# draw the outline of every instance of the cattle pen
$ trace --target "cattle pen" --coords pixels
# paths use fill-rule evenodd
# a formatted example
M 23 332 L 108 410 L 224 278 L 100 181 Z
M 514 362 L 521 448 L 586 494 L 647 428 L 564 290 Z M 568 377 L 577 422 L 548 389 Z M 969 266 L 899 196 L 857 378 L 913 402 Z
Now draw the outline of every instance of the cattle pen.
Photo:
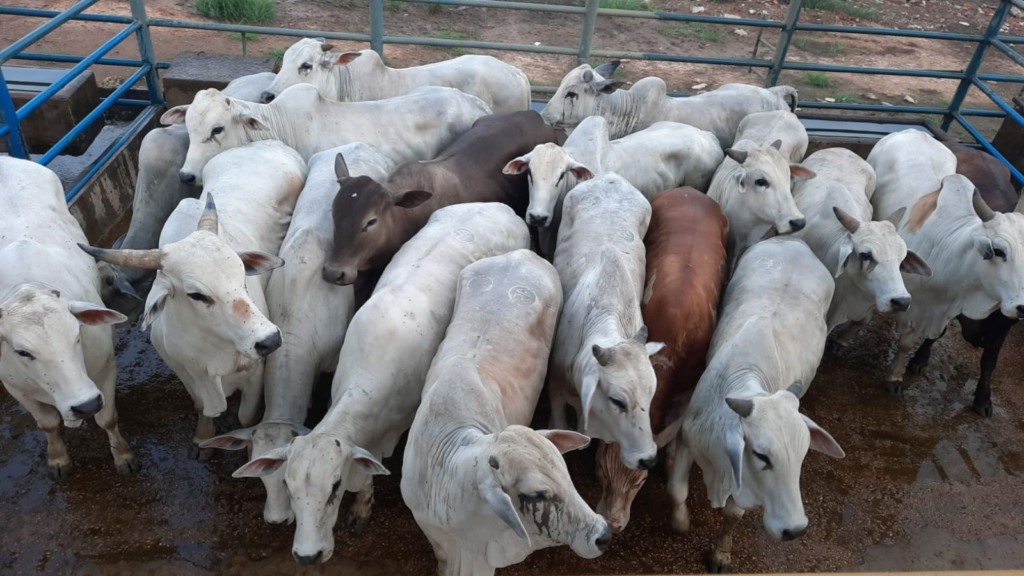
M 2 5 L 0 19 L 37 19 L 38 27 L 0 50 L 0 136 L 7 154 L 51 166 L 64 163 L 65 196 L 93 243 L 113 240 L 130 211 L 134 169 L 128 159 L 166 107 L 163 73 L 173 64 L 158 58 L 152 37 L 155 30 L 180 29 L 293 38 L 314 37 L 364 44 L 383 55 L 387 47 L 408 45 L 563 56 L 580 63 L 610 60 L 703 65 L 753 70 L 756 83 L 774 87 L 786 72 L 868 75 L 945 80 L 957 84 L 945 104 L 849 102 L 803 97 L 797 105 L 814 147 L 858 143 L 868 146 L 883 135 L 910 126 L 934 133 L 951 131 L 998 158 L 1009 168 L 1018 189 L 1024 182 L 1024 102 L 1014 96 L 1024 85 L 1024 74 L 990 70 L 995 58 L 1024 68 L 1023 37 L 1005 32 L 1011 10 L 1024 9 L 1022 0 L 994 0 L 989 22 L 981 34 L 809 23 L 801 19 L 806 0 L 791 0 L 782 19 L 607 8 L 601 0 L 543 3 L 492 0 L 400 0 L 412 4 L 554 13 L 578 17 L 578 28 L 567 31 L 565 46 L 387 34 L 388 0 L 368 0 L 368 30 L 304 29 L 182 20 L 148 14 L 146 0 L 130 0 L 122 14 L 96 13 L 97 0 L 83 0 L 60 10 Z M 956 323 L 936 346 L 931 367 L 895 400 L 881 392 L 881 359 L 894 346 L 890 321 L 875 323 L 839 354 L 826 354 L 804 407 L 843 444 L 848 458 L 832 462 L 818 454 L 806 461 L 804 495 L 811 526 L 807 536 L 796 542 L 774 542 L 760 529 L 758 513 L 751 513 L 736 531 L 736 565 L 745 572 L 983 570 L 1024 568 L 1024 396 L 1018 391 L 1024 370 L 1024 332 L 1011 332 L 993 386 L 997 400 L 992 418 L 979 418 L 969 408 L 980 353 L 961 341 Z M 53 483 L 44 474 L 45 441 L 29 415 L 9 396 L 0 397 L 0 519 L 0 572 L 71 574 L 431 574 L 434 568 L 432 551 L 401 500 L 397 473 L 379 482 L 373 519 L 363 532 L 350 531 L 339 520 L 335 558 L 317 569 L 297 565 L 289 553 L 293 528 L 265 525 L 261 516 L 263 493 L 259 481 L 230 478 L 246 454 L 224 452 L 203 464 L 187 457 L 190 430 L 179 421 L 192 410 L 188 397 L 137 326 L 122 326 L 116 334 L 122 428 L 143 464 L 137 477 L 115 477 L 94 424 L 66 435 L 77 460 L 73 478 Z M 586 562 L 564 547 L 542 551 L 498 574 L 677 574 L 703 571 L 701 557 L 722 521 L 708 506 L 702 483 L 696 481 L 690 498 L 694 528 L 685 536 L 669 529 L 664 471 L 656 470 L 635 503 L 632 522 L 602 558 Z M 955 42 L 971 47 L 962 65 L 946 69 L 898 68 L 793 60 L 789 49 L 799 33 L 828 33 Z M 594 45 L 599 20 L 614 18 L 702 25 L 744 26 L 758 30 L 751 54 L 746 58 L 606 49 Z M 79 113 L 72 126 L 42 150 L 27 141 L 25 127 L 32 116 L 96 65 L 126 70 L 126 78 L 99 98 L 97 107 Z M 88 55 L 34 51 L 33 46 L 71 21 L 122 27 Z M 12 62 L 63 67 L 19 105 L 15 104 Z M 593 505 L 600 490 L 594 478 L 592 450 L 566 457 L 579 490 Z M 105 125 L 118 126 L 79 159 L 68 153 L 84 135 Z M 534 100 L 539 106 L 556 87 L 533 83 Z M 110 56 L 117 47 L 133 42 L 136 57 Z M 402 446 L 384 464 L 393 471 L 401 469 Z

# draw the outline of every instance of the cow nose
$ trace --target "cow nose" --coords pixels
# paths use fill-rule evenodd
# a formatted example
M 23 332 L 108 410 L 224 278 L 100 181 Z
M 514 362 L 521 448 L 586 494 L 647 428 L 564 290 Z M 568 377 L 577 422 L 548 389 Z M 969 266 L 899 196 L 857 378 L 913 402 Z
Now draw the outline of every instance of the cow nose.
M 550 216 L 531 213 L 528 213 L 527 218 L 527 224 L 540 227 L 545 227 L 549 225 Z
M 909 308 L 911 301 L 911 297 L 908 296 L 906 297 L 891 298 L 890 302 L 893 311 L 905 311 Z
M 356 275 L 354 272 L 343 269 L 338 269 L 325 265 L 322 270 L 322 277 L 326 282 L 337 285 L 350 285 L 355 281 Z
M 807 530 L 806 526 L 796 529 L 792 530 L 788 529 L 784 529 L 782 533 L 782 540 L 787 541 L 791 541 L 801 537 L 805 534 Z
M 1019 304 L 1016 308 L 1017 312 L 1019 318 L 1024 318 L 1024 304 L 1020 305 Z
M 259 341 L 255 345 L 255 352 L 261 357 L 266 357 L 280 347 L 282 343 L 282 337 L 280 331 L 278 330 L 271 335 Z
M 657 461 L 657 454 L 645 459 L 641 459 L 638 463 L 638 468 L 642 470 L 650 470 L 656 465 Z
M 323 555 L 323 551 L 319 551 L 315 554 L 311 555 L 303 555 L 293 552 L 293 556 L 299 563 L 307 565 L 314 565 L 319 564 Z
M 196 177 L 195 174 L 189 172 L 183 171 L 179 171 L 179 180 L 183 183 L 189 185 L 194 185 L 196 181 Z
M 611 528 L 606 524 L 604 529 L 600 536 L 595 540 L 595 544 L 598 549 L 602 552 L 606 551 L 609 548 L 612 537 L 612 533 Z
M 806 225 L 806 221 L 803 217 L 799 219 L 793 219 L 789 221 L 790 226 L 791 228 L 791 232 L 797 232 L 803 229 Z
M 274 93 L 267 91 L 263 91 L 261 94 L 261 102 L 265 103 L 269 103 L 273 101 L 276 96 Z
M 71 407 L 72 414 L 82 418 L 94 415 L 102 409 L 103 405 L 103 401 L 102 396 L 99 394 L 87 401 Z

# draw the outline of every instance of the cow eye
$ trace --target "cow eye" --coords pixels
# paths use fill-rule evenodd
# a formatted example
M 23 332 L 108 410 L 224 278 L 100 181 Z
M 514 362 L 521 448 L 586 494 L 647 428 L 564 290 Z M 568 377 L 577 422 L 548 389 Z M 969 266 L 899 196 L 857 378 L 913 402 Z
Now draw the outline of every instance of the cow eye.
M 568 91 L 567 93 L 566 91 L 565 97 L 568 98 L 574 99 L 578 97 L 577 93 L 572 91 Z
M 341 483 L 341 479 L 340 478 L 337 480 L 332 484 L 331 491 L 332 494 L 336 494 L 340 488 Z
M 609 400 L 620 412 L 625 413 L 627 410 L 626 404 L 622 400 L 615 398 L 609 398 Z
M 767 455 L 761 453 L 756 451 L 752 451 L 754 456 L 760 460 L 764 465 L 763 470 L 768 470 L 772 469 L 772 465 L 771 461 Z
M 15 350 L 15 353 L 20 356 L 26 358 L 30 360 L 34 360 L 36 358 L 30 352 L 23 350 Z
M 220 126 L 216 126 L 218 127 L 214 127 L 211 131 L 211 136 L 215 136 L 220 134 L 224 132 L 224 127 Z
M 299 68 L 300 72 L 307 72 L 311 70 L 313 66 L 312 65 L 312 64 L 307 62 L 300 65 Z
M 367 221 L 364 227 L 364 230 L 368 229 L 373 226 L 377 224 L 378 220 L 377 218 L 371 218 L 371 219 Z
M 872 260 L 873 259 L 872 255 L 870 251 L 867 251 L 859 253 L 859 257 L 862 262 L 868 262 Z
M 997 257 L 1001 258 L 1005 261 L 1007 257 L 1006 253 L 1003 249 L 999 248 L 994 248 L 993 251 L 994 256 Z
M 519 496 L 521 503 L 525 505 L 530 504 L 536 504 L 547 500 L 547 495 L 544 491 L 539 491 L 532 494 L 520 494 Z
M 197 292 L 191 292 L 186 294 L 192 300 L 206 304 L 212 303 L 212 299 L 204 294 Z
M 755 185 L 759 187 L 767 187 L 768 185 L 768 181 L 764 178 L 759 178 L 755 180 Z

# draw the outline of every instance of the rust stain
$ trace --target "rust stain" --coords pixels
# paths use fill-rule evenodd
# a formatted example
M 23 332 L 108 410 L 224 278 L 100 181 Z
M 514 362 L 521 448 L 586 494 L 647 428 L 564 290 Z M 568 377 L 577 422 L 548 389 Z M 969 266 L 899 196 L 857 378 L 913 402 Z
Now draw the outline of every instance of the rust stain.
M 251 309 L 248 303 L 242 299 L 238 298 L 233 301 L 232 306 L 232 310 L 235 315 L 243 319 L 248 318 L 251 314 Z

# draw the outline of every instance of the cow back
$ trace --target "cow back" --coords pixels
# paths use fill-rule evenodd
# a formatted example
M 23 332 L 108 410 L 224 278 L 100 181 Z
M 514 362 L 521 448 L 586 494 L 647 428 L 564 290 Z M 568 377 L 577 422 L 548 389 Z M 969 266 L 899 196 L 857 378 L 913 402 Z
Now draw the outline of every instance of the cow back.
M 1012 185 L 1012 179 L 1009 169 L 997 159 L 986 152 L 960 145 L 950 146 L 956 156 L 957 164 L 956 172 L 967 177 L 974 184 L 989 207 L 996 211 L 1006 213 L 1013 212 L 1019 200 L 1019 195 Z

